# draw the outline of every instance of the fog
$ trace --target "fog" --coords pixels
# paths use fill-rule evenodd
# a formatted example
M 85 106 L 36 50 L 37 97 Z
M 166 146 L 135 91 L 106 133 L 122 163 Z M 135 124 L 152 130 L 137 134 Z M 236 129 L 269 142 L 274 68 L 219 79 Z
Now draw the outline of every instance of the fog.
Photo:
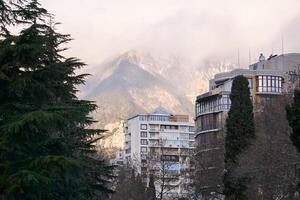
M 227 59 L 234 63 L 238 60 L 238 50 L 239 52 L 241 65 L 247 65 L 250 57 L 253 63 L 260 52 L 268 55 L 272 53 L 280 54 L 282 50 L 282 39 L 284 52 L 300 52 L 300 0 L 212 0 L 208 1 L 200 0 L 73 0 L 41 0 L 43 6 L 55 15 L 55 20 L 63 23 L 57 28 L 61 32 L 71 34 L 74 40 L 68 45 L 72 48 L 65 53 L 69 56 L 77 56 L 90 65 L 96 65 L 111 57 L 132 49 L 140 49 L 149 52 L 154 55 L 163 57 L 172 56 L 179 56 L 194 63 L 198 63 L 209 57 L 216 57 L 222 59 Z

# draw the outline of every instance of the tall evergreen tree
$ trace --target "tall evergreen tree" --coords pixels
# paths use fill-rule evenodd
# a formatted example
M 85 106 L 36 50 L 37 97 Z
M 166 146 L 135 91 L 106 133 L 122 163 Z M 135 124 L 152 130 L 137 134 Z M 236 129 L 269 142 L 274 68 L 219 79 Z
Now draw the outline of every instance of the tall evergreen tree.
M 224 181 L 224 192 L 226 199 L 246 199 L 243 193 L 246 189 L 245 185 L 246 177 L 235 177 L 233 173 L 234 168 L 238 166 L 238 157 L 249 145 L 249 140 L 253 139 L 255 136 L 253 109 L 252 103 L 250 97 L 249 84 L 247 79 L 243 76 L 238 76 L 234 78 L 230 95 L 231 105 L 226 122 L 225 150 L 225 173 L 223 183 Z
M 290 136 L 291 140 L 297 149 L 300 154 L 300 90 L 295 90 L 294 93 L 294 101 L 291 106 L 288 106 L 286 110 L 287 110 L 287 117 L 289 124 L 292 129 L 292 132 Z
M 65 49 L 60 47 L 70 41 L 70 36 L 57 33 L 52 24 L 45 23 L 51 15 L 35 0 L 20 0 L 10 1 L 0 0 L 0 18 L 6 20 L 1 22 L 0 50 L 0 188 L 1 198 L 6 199 L 92 199 L 101 192 L 111 192 L 106 186 L 107 180 L 110 175 L 110 168 L 104 165 L 102 161 L 96 158 L 94 142 L 98 140 L 102 130 L 86 129 L 94 121 L 87 115 L 97 107 L 91 101 L 79 100 L 76 96 L 76 85 L 84 83 L 85 74 L 76 75 L 75 70 L 86 65 L 75 58 L 65 58 L 60 54 Z M 18 35 L 12 35 L 8 30 L 10 25 L 22 25 L 23 29 Z

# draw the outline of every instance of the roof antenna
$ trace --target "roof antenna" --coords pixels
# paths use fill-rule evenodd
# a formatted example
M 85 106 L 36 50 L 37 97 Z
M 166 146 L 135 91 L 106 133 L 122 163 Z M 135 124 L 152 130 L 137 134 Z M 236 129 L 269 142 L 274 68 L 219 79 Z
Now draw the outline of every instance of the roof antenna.
M 282 33 L 281 41 L 282 45 L 281 43 L 282 49 L 282 70 L 284 66 L 284 40 L 283 35 Z
M 284 55 L 284 41 L 283 34 L 281 38 L 282 46 L 282 55 Z
M 240 52 L 238 47 L 238 66 L 240 69 Z
M 249 67 L 251 64 L 251 49 L 249 47 Z

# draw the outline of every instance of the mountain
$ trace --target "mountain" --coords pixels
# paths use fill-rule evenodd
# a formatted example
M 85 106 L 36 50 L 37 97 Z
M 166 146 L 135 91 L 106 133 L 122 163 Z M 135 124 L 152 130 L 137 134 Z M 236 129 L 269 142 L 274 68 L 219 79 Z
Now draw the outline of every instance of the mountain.
M 93 68 L 94 74 L 88 80 L 85 87 L 80 90 L 85 99 L 95 100 L 99 108 L 91 115 L 100 122 L 94 124 L 94 128 L 106 128 L 111 131 L 108 134 L 111 142 L 116 142 L 118 147 L 122 147 L 122 139 L 115 139 L 123 137 L 122 127 L 119 122 L 139 113 L 147 113 L 161 105 L 167 109 L 170 113 L 194 115 L 194 102 L 196 96 L 208 89 L 208 80 L 216 73 L 227 71 L 235 67 L 227 63 L 209 60 L 197 66 L 193 66 L 186 63 L 184 59 L 176 57 L 165 58 L 163 59 L 153 58 L 149 53 L 133 50 L 131 50 L 104 63 Z M 110 139 L 113 131 L 115 140 Z M 104 145 L 111 147 L 111 144 Z M 204 65 L 208 68 L 203 67 Z
M 149 54 L 141 56 L 135 52 L 130 51 L 114 59 L 110 62 L 105 63 L 100 66 L 99 69 L 91 79 L 87 83 L 87 91 L 86 98 L 96 101 L 99 107 L 99 109 L 93 114 L 96 119 L 99 120 L 98 126 L 102 126 L 110 123 L 114 123 L 127 118 L 135 114 L 148 112 L 160 105 L 162 105 L 171 112 L 182 114 L 193 114 L 193 104 L 179 89 L 168 80 L 164 78 L 159 70 L 161 68 Z

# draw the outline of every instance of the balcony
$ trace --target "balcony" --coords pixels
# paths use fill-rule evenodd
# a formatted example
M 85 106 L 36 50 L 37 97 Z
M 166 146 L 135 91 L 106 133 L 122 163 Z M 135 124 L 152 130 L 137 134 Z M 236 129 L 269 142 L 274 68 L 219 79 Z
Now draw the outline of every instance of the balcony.
M 160 145 L 159 140 L 151 140 L 150 138 L 149 142 L 149 146 L 152 147 L 159 147 Z
M 141 154 L 141 159 L 143 160 L 147 160 L 148 159 L 147 154 Z
M 150 133 L 151 131 L 154 132 L 158 132 L 159 131 L 159 127 L 150 127 L 149 129 Z
M 153 139 L 159 139 L 159 133 L 151 133 L 150 131 L 150 137 L 148 138 Z

